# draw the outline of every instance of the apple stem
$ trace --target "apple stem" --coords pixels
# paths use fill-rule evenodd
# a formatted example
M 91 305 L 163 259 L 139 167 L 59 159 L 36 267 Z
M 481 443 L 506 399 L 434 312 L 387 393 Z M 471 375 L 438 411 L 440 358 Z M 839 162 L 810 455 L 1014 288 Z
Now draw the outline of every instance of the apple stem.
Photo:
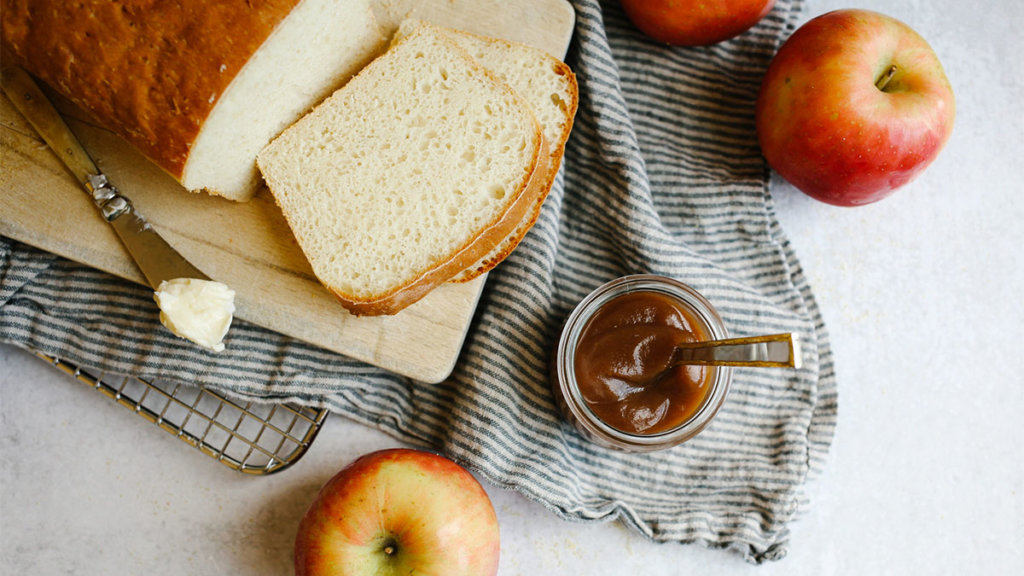
M 396 550 L 394 545 L 388 544 L 383 548 L 383 552 L 388 556 L 393 556 Z
M 892 79 L 897 71 L 897 67 L 895 65 L 891 65 L 878 79 L 875 84 L 879 90 L 884 91 L 886 87 Z

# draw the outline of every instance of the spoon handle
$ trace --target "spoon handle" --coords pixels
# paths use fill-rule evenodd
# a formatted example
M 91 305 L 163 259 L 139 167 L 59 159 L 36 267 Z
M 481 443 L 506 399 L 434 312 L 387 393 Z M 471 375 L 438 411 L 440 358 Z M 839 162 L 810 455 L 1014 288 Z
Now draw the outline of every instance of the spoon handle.
M 801 361 L 798 334 L 785 333 L 770 335 L 685 343 L 677 345 L 672 361 L 672 365 L 685 364 L 692 365 L 778 367 L 800 368 Z

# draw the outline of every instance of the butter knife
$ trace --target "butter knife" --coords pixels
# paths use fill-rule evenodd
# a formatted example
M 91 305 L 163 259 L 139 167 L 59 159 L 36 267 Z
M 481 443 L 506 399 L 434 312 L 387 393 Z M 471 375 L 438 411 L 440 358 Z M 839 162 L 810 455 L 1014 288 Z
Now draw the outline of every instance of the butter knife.
M 30 75 L 21 68 L 8 67 L 0 71 L 3 89 L 14 105 L 29 122 L 89 194 L 105 220 L 110 223 L 151 287 L 157 289 L 163 281 L 179 278 L 210 279 L 189 262 L 160 236 L 98 168 L 59 113 Z

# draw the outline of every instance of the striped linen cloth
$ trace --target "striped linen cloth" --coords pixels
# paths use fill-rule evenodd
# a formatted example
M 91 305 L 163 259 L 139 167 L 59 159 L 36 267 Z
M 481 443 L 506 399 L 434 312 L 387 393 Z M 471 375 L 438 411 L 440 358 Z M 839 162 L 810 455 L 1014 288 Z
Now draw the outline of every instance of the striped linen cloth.
M 789 544 L 788 526 L 806 502 L 805 482 L 823 466 L 836 422 L 837 392 L 827 333 L 801 268 L 773 213 L 766 168 L 756 142 L 753 111 L 760 78 L 781 39 L 792 30 L 802 1 L 779 0 L 771 14 L 747 35 L 709 48 L 666 48 L 647 41 L 632 28 L 615 1 L 576 0 L 577 28 L 567 59 L 580 80 L 581 100 L 576 126 L 567 147 L 563 169 L 537 223 L 517 251 L 491 274 L 454 375 L 441 384 L 428 386 L 238 321 L 222 354 L 205 353 L 161 330 L 149 290 L 6 239 L 0 239 L 0 340 L 110 372 L 194 382 L 254 398 L 319 405 L 414 444 L 442 451 L 496 485 L 515 489 L 566 519 L 581 521 L 619 520 L 652 539 L 734 549 L 753 562 L 783 558 Z M 654 273 L 678 278 L 700 290 L 719 309 L 733 336 L 797 332 L 804 342 L 804 366 L 800 371 L 736 369 L 730 397 L 714 423 L 694 440 L 671 450 L 647 454 L 615 453 L 587 442 L 559 419 L 547 381 L 547 367 L 561 322 L 580 299 L 603 282 L 628 273 Z

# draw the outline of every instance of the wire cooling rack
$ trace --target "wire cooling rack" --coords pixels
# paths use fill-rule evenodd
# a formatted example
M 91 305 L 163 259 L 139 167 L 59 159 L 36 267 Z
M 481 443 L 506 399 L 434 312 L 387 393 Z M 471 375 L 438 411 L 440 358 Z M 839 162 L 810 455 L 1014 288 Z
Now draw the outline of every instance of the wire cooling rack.
M 80 381 L 88 385 L 210 457 L 239 472 L 256 475 L 265 475 L 281 471 L 295 463 L 310 447 L 328 414 L 327 410 L 280 404 L 261 403 L 234 399 L 204 387 L 145 380 L 131 376 L 93 374 L 68 361 L 36 352 L 37 356 Z

